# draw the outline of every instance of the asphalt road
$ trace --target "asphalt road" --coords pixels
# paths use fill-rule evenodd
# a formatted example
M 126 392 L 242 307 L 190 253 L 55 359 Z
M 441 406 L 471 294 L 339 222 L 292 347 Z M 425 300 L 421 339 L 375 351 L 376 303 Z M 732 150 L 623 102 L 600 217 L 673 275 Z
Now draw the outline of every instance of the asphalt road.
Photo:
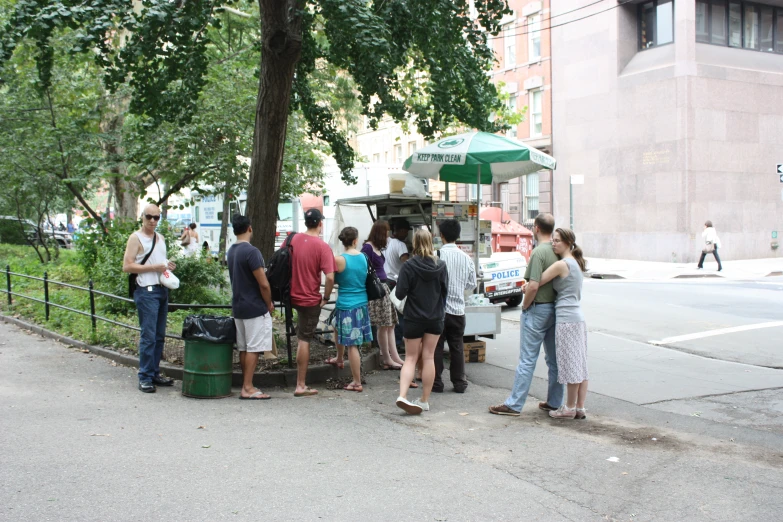
M 603 395 L 680 414 L 705 416 L 718 422 L 755 426 L 761 429 L 783 433 L 783 316 L 783 279 L 766 278 L 758 281 L 733 282 L 716 279 L 646 283 L 619 281 L 586 280 L 582 299 L 589 331 L 589 362 L 591 375 L 590 390 Z M 493 341 L 488 341 L 487 363 L 500 368 L 514 370 L 518 357 L 519 309 L 504 309 L 503 335 Z M 542 356 L 536 371 L 538 377 L 547 378 Z
M 532 396 L 520 418 L 490 416 L 485 408 L 504 399 L 512 372 L 489 364 L 469 364 L 472 383 L 466 394 L 443 393 L 432 396 L 430 413 L 410 418 L 395 408 L 397 373 L 383 372 L 368 375 L 364 394 L 324 390 L 320 397 L 294 400 L 290 390 L 270 390 L 273 401 L 197 400 L 181 397 L 179 385 L 150 396 L 137 391 L 135 371 L 0 323 L 0 520 L 19 521 L 70 520 L 416 520 L 455 521 L 496 520 L 580 521 L 768 521 L 783 510 L 783 436 L 743 425 L 731 426 L 596 394 L 591 395 L 587 422 L 554 421 L 540 413 Z M 531 392 L 541 395 L 542 382 L 536 381 Z

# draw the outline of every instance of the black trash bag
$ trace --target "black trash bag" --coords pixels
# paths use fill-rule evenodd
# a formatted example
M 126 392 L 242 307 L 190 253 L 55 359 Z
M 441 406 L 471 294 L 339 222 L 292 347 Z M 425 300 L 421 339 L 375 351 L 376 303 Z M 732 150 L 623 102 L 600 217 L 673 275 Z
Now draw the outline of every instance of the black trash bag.
M 236 330 L 234 320 L 231 316 L 196 315 L 188 315 L 183 322 L 182 334 L 182 338 L 186 340 L 199 340 L 213 343 L 228 344 L 232 344 L 236 342 Z

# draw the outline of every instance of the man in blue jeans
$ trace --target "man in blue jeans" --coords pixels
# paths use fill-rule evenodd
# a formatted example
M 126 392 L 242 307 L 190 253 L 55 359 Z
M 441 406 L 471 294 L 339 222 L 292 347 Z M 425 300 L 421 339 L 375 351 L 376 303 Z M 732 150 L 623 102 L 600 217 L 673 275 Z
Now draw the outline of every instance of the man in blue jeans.
M 558 383 L 558 371 L 555 348 L 555 292 L 551 282 L 540 287 L 539 283 L 545 270 L 558 260 L 551 246 L 551 237 L 554 230 L 554 217 L 550 214 L 545 213 L 537 215 L 534 225 L 534 231 L 538 246 L 533 250 L 525 274 L 526 282 L 520 336 L 520 357 L 511 394 L 502 405 L 488 407 L 490 412 L 499 415 L 519 416 L 527 397 L 542 343 L 544 344 L 545 357 L 548 368 L 548 394 L 546 402 L 539 403 L 539 408 L 548 411 L 556 410 L 562 405 L 564 392 L 563 385 Z
M 142 215 L 142 228 L 130 235 L 126 247 L 123 264 L 123 272 L 137 274 L 136 287 L 133 291 L 133 297 L 136 305 L 141 330 L 139 344 L 139 390 L 145 393 L 154 393 L 157 386 L 173 386 L 173 379 L 160 376 L 160 363 L 163 351 L 167 321 L 168 289 L 160 284 L 160 273 L 177 268 L 174 263 L 168 261 L 165 240 L 162 235 L 155 232 L 161 216 L 160 209 L 155 205 L 146 205 Z

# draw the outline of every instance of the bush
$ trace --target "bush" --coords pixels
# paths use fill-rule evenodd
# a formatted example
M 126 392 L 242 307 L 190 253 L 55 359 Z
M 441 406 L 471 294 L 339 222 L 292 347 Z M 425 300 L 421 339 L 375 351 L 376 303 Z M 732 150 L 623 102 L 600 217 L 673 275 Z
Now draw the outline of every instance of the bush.
M 108 235 L 104 236 L 97 227 L 91 227 L 77 239 L 76 244 L 80 263 L 86 273 L 93 279 L 96 289 L 123 297 L 128 296 L 128 275 L 122 271 L 123 260 L 128 238 L 134 232 L 139 229 L 139 222 L 130 220 L 114 220 L 111 224 Z M 219 292 L 219 288 L 226 283 L 224 270 L 219 264 L 208 258 L 194 257 L 184 257 L 178 246 L 178 237 L 167 223 L 161 223 L 157 229 L 165 238 L 169 259 L 177 264 L 175 272 L 181 283 L 181 288 L 171 292 L 170 302 L 185 304 L 223 304 L 227 299 Z M 105 300 L 104 309 L 116 313 L 126 313 L 132 308 L 132 304 L 114 300 Z
M 12 219 L 6 219 L 0 218 L 0 242 L 9 244 L 20 245 L 26 245 L 27 241 L 18 220 Z

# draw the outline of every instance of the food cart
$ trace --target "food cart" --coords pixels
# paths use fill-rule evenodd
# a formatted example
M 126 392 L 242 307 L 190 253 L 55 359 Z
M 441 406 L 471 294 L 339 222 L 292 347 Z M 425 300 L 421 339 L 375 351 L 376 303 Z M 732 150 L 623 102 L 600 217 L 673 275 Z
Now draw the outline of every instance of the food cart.
M 417 197 L 398 194 L 385 194 L 373 196 L 340 199 L 336 203 L 334 230 L 328 243 L 336 253 L 342 250 L 336 236 L 342 228 L 349 225 L 358 229 L 360 237 L 367 237 L 374 222 L 379 219 L 388 221 L 398 218 L 405 218 L 414 228 L 427 227 L 437 239 L 435 246 L 439 247 L 439 239 L 437 233 L 438 207 L 433 205 L 466 206 L 466 213 L 470 213 L 469 206 L 473 209 L 473 221 L 477 217 L 474 204 L 466 203 L 434 202 L 428 197 Z M 482 336 L 492 338 L 501 332 L 501 305 L 490 304 L 481 306 L 466 305 L 466 327 L 464 335 L 468 337 Z M 475 251 L 485 252 L 490 255 L 491 249 L 482 244 L 480 250 L 478 245 Z M 475 230 L 472 220 L 466 230 Z

